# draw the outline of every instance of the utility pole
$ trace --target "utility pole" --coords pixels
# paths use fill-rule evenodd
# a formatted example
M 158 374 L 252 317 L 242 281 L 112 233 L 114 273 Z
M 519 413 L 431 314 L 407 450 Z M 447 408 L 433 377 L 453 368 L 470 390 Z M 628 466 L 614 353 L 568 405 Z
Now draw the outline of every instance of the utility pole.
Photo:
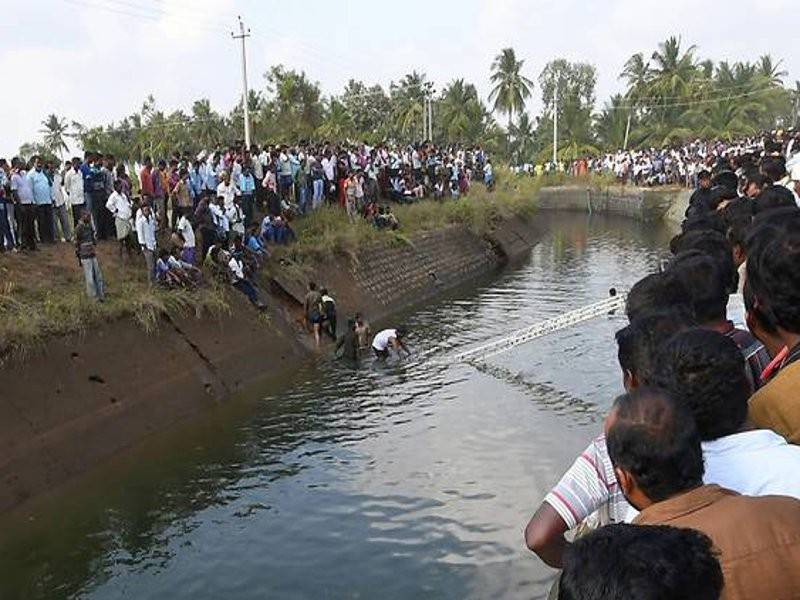
M 429 141 L 432 142 L 433 134 L 433 117 L 432 104 L 432 100 L 429 95 L 428 102 L 428 125 L 429 131 L 427 136 Z
M 423 114 L 422 116 L 423 120 L 422 125 L 423 129 L 422 136 L 422 141 L 424 141 L 427 135 L 428 127 L 427 123 L 428 113 L 428 99 L 426 94 L 423 101 Z
M 553 124 L 554 128 L 553 135 L 553 162 L 554 170 L 557 170 L 558 132 L 558 96 L 559 82 L 556 77 L 553 102 Z
M 624 139 L 623 150 L 627 150 L 631 121 L 632 109 L 633 108 L 629 107 L 629 113 L 627 117 L 627 121 Z
M 246 30 L 243 22 L 240 16 L 238 17 L 239 27 L 239 35 L 231 33 L 232 39 L 241 39 L 241 53 L 242 71 L 243 93 L 244 132 L 245 136 L 245 145 L 248 151 L 251 145 L 250 124 L 248 100 L 249 94 L 247 80 L 246 53 L 246 38 L 250 37 L 250 29 Z

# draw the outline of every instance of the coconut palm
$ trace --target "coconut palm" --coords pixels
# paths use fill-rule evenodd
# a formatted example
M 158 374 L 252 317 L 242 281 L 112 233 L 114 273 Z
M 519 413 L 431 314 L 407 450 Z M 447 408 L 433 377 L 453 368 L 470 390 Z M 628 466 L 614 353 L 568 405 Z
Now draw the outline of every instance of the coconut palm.
M 317 130 L 316 134 L 323 139 L 333 139 L 342 140 L 351 139 L 356 133 L 355 126 L 352 117 L 342 102 L 335 98 L 331 98 L 327 105 L 323 122 Z
M 785 70 L 781 69 L 782 61 L 778 60 L 776 63 L 768 53 L 760 57 L 756 67 L 757 73 L 774 85 L 783 85 L 783 80 L 788 74 Z
M 658 49 L 653 53 L 651 58 L 654 64 L 652 86 L 652 91 L 657 95 L 671 99 L 688 94 L 690 84 L 698 74 L 697 64 L 694 57 L 696 46 L 692 45 L 683 52 L 681 48 L 681 38 L 669 37 L 665 42 L 660 43 Z
M 636 123 L 629 122 L 629 118 L 632 112 L 626 106 L 628 99 L 620 94 L 616 94 L 611 98 L 602 111 L 596 118 L 595 129 L 597 138 L 600 145 L 607 149 L 615 149 L 623 147 L 630 127 Z
M 527 112 L 523 112 L 519 117 L 516 123 L 511 125 L 509 130 L 510 144 L 512 160 L 518 164 L 534 160 L 536 138 L 534 125 Z
M 502 114 L 506 114 L 508 119 L 508 128 L 511 128 L 513 115 L 521 113 L 524 109 L 525 101 L 530 97 L 534 83 L 520 73 L 525 60 L 517 60 L 513 48 L 504 48 L 495 58 L 492 64 L 492 73 L 490 80 L 494 86 L 489 95 L 489 101 L 493 103 L 493 109 Z
M 65 139 L 68 135 L 68 125 L 66 119 L 61 118 L 54 114 L 50 114 L 42 123 L 43 128 L 39 131 L 43 134 L 43 145 L 54 155 L 60 158 L 69 149 Z

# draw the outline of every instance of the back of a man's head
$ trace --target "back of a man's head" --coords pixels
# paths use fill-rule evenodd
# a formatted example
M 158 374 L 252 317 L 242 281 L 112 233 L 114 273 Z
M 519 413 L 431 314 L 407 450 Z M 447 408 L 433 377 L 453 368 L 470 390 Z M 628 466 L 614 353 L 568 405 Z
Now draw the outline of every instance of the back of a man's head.
M 662 525 L 652 526 L 641 526 L 626 524 L 611 524 L 579 538 L 565 550 L 559 588 L 559 600 L 713 600 L 719 599 L 723 583 L 723 574 L 708 537 L 696 530 Z
M 769 220 L 754 223 L 753 230 L 747 241 L 748 248 L 747 279 L 755 301 L 758 307 L 773 324 L 791 333 L 800 333 L 800 218 L 792 211 L 780 224 Z
M 640 491 L 652 502 L 658 502 L 702 485 L 704 467 L 699 435 L 694 418 L 690 411 L 666 391 L 655 388 L 639 388 L 617 398 L 611 411 L 606 436 L 607 448 L 614 467 L 623 471 L 633 478 Z
M 733 277 L 732 268 L 732 261 L 724 265 L 714 256 L 705 254 L 698 250 L 693 250 L 680 253 L 670 262 L 667 270 L 673 273 L 680 279 L 688 293 L 688 302 L 691 306 L 698 324 L 703 324 L 715 322 L 726 318 L 730 284 Z
M 778 208 L 795 207 L 797 206 L 792 192 L 782 185 L 771 185 L 764 188 L 755 199 L 754 208 L 754 213 L 757 214 Z
M 618 347 L 618 361 L 626 377 L 626 384 L 630 383 L 632 387 L 647 383 L 652 377 L 656 363 L 656 357 L 662 345 L 677 333 L 692 327 L 695 323 L 689 311 L 677 309 L 652 312 L 633 321 L 627 326 L 617 332 L 615 336 Z
M 666 272 L 664 273 L 654 273 L 646 276 L 633 285 L 628 294 L 626 301 L 625 314 L 631 322 L 652 313 L 667 310 L 684 307 L 690 313 L 691 307 L 688 303 L 688 293 L 680 279 L 674 274 Z
M 679 333 L 663 345 L 657 357 L 653 378 L 649 383 L 663 388 L 692 412 L 702 441 L 714 440 L 740 431 L 746 420 L 750 393 L 750 385 L 746 375 L 746 367 L 743 355 L 733 340 L 717 332 L 705 329 L 697 328 Z

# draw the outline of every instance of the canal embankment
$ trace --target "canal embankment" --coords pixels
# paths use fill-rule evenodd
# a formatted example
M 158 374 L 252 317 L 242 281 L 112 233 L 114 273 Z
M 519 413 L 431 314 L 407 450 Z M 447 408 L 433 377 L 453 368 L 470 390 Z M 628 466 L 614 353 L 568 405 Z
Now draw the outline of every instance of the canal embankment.
M 8 509 L 83 472 L 129 446 L 145 442 L 149 434 L 166 430 L 258 385 L 287 376 L 316 353 L 302 323 L 302 302 L 309 280 L 328 287 L 337 300 L 340 316 L 361 312 L 369 321 L 380 322 L 399 310 L 424 303 L 449 290 L 527 256 L 540 237 L 534 210 L 565 210 L 622 215 L 643 220 L 664 219 L 681 193 L 570 187 L 545 189 L 506 205 L 497 200 L 471 199 L 472 204 L 449 204 L 445 210 L 429 205 L 397 211 L 402 224 L 410 225 L 411 232 L 366 233 L 344 244 L 333 234 L 334 244 L 321 249 L 300 232 L 300 243 L 276 254 L 271 267 L 260 276 L 261 288 L 268 293 L 269 311 L 259 314 L 237 293 L 227 293 L 221 307 L 160 312 L 151 328 L 132 318 L 120 317 L 60 335 L 48 336 L 22 359 L 8 360 L 0 370 L 0 510 Z M 311 229 L 321 239 L 329 235 L 327 230 Z

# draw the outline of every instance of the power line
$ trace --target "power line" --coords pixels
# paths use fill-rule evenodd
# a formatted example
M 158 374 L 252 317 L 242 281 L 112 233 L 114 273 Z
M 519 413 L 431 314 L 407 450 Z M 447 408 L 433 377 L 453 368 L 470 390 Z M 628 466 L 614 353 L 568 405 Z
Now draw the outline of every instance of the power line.
M 710 104 L 737 99 L 759 94 L 773 90 L 775 87 L 765 87 L 760 89 L 738 94 L 730 95 L 723 97 L 700 99 L 674 103 L 666 103 L 662 104 L 658 103 L 646 105 L 639 104 L 623 105 L 618 106 L 606 105 L 602 110 L 627 110 L 668 108 L 699 105 L 706 104 Z

